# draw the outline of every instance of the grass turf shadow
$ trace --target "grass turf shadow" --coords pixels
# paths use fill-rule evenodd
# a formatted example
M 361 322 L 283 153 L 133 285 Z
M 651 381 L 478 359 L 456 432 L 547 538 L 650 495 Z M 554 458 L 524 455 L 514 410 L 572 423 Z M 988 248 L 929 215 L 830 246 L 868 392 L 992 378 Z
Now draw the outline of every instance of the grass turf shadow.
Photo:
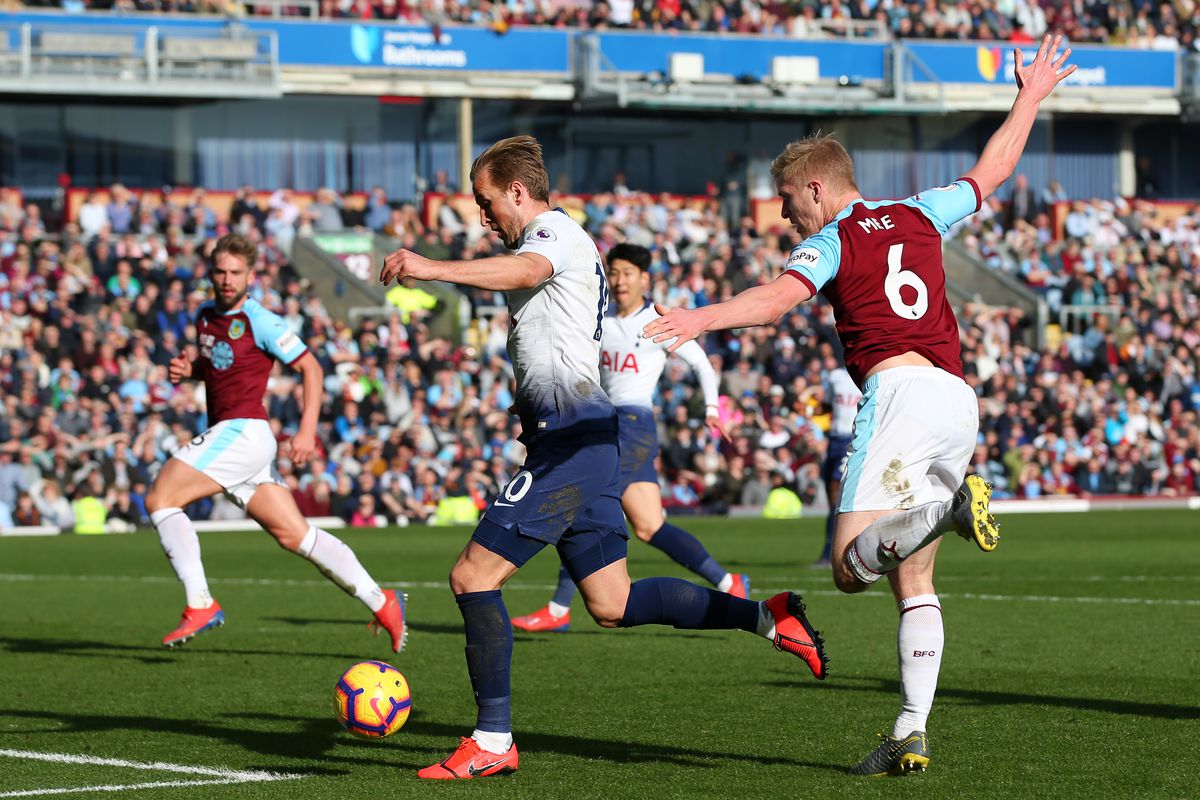
M 547 752 L 587 759 L 636 764 L 649 763 L 667 764 L 695 768 L 720 768 L 723 762 L 731 761 L 762 765 L 800 767 L 845 772 L 846 766 L 836 764 L 807 762 L 795 759 L 697 749 L 656 743 L 609 739 L 600 739 L 563 734 L 531 731 L 516 729 L 513 736 L 521 749 L 530 753 Z M 464 725 L 450 725 L 425 719 L 412 720 L 405 729 L 419 735 L 447 738 L 447 755 L 451 746 L 464 731 Z M 414 762 L 411 766 L 418 768 L 428 764 Z
M 1093 698 L 1030 694 L 1006 691 L 958 688 L 938 686 L 937 698 L 961 700 L 971 704 L 1004 706 L 1025 705 L 1053 706 L 1078 710 L 1164 719 L 1200 719 L 1200 707 L 1130 701 L 1106 698 Z M 845 677 L 831 676 L 821 689 L 832 691 L 876 693 L 893 698 L 901 691 L 897 680 L 869 677 Z M 792 689 L 808 684 L 804 681 L 781 681 L 763 682 L 764 686 Z

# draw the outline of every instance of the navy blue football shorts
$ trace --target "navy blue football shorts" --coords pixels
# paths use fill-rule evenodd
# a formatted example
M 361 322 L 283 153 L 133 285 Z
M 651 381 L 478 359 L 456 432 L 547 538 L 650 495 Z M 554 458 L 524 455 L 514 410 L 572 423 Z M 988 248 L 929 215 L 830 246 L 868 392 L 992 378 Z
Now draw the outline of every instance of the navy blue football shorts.
M 626 557 L 628 535 L 620 502 L 618 442 L 615 430 L 597 430 L 579 434 L 559 432 L 540 434 L 529 444 L 525 465 L 507 484 L 479 522 L 471 539 L 520 568 L 547 545 L 555 546 L 565 567 L 576 582 L 608 565 Z

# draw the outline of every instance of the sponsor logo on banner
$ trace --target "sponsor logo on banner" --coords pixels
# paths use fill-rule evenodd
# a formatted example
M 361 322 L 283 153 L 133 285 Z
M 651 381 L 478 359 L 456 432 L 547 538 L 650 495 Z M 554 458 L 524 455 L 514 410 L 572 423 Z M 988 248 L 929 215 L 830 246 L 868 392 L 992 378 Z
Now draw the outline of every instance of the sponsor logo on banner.
M 1000 48 L 992 48 L 978 47 L 976 50 L 976 58 L 978 70 L 981 76 L 988 82 L 993 82 L 997 79 L 1002 61 L 1002 54 Z
M 459 69 L 467 68 L 468 56 L 466 50 L 450 48 L 453 36 L 442 30 L 390 30 L 375 26 L 353 25 L 350 32 L 351 51 L 358 62 L 364 64 L 375 64 L 377 55 L 384 66 Z

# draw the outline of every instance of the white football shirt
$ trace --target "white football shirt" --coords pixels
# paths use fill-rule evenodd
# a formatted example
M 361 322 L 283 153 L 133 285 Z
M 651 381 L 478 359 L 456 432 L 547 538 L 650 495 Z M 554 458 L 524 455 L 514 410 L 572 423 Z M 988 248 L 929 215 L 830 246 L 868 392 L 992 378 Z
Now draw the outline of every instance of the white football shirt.
M 602 316 L 608 304 L 608 284 L 596 246 L 582 227 L 559 209 L 537 215 L 524 229 L 516 253 L 537 253 L 551 262 L 553 275 L 534 289 L 507 292 L 510 322 L 507 347 L 516 378 L 516 409 L 526 429 L 538 432 L 566 427 L 580 421 L 612 419 L 613 407 L 600 385 L 599 360 Z
M 643 328 L 659 316 L 648 301 L 641 309 L 626 317 L 610 314 L 603 318 L 600 363 L 601 384 L 614 405 L 620 407 L 628 406 L 652 409 L 654 391 L 667 362 L 667 348 L 673 340 L 657 343 L 642 336 Z M 698 379 L 707 405 L 715 406 L 718 402 L 718 380 L 706 354 L 694 340 L 681 345 L 675 354 L 688 364 Z
M 862 395 L 846 368 L 838 368 L 829 374 L 828 379 L 832 410 L 830 436 L 847 437 L 853 436 L 853 424 Z

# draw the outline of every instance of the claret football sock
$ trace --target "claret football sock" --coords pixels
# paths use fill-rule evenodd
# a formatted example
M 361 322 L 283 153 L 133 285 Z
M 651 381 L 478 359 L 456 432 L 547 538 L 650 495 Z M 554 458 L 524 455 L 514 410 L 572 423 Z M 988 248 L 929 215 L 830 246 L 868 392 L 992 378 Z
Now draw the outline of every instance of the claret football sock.
M 379 611 L 387 601 L 383 591 L 361 564 L 349 546 L 335 536 L 321 529 L 311 526 L 296 552 L 314 564 L 322 573 L 343 590 L 360 600 L 373 612 Z
M 848 564 L 858 578 L 865 583 L 872 583 L 884 574 L 893 570 L 908 557 L 953 528 L 951 511 L 952 499 L 944 502 L 928 503 L 911 509 L 879 518 L 866 527 L 851 544 L 846 555 Z
M 177 576 L 184 586 L 187 606 L 191 608 L 204 609 L 211 607 L 213 602 L 206 580 L 198 536 L 192 522 L 179 507 L 162 508 L 151 514 L 151 520 L 159 535 L 161 545 Z
M 565 566 L 560 566 L 558 582 L 555 592 L 549 606 L 552 615 L 560 617 L 568 613 L 572 601 L 576 593 L 577 588 Z
M 632 584 L 620 628 L 649 624 L 664 624 L 680 629 L 738 629 L 757 633 L 760 617 L 760 604 L 680 579 L 659 577 L 640 580 Z
M 709 553 L 704 546 L 695 536 L 684 530 L 665 522 L 647 542 L 659 549 L 682 566 L 717 586 L 728 574 Z
M 456 598 L 464 623 L 466 642 L 465 652 L 469 675 L 478 708 L 476 731 L 506 734 L 511 733 L 511 700 L 510 677 L 513 642 L 513 633 L 508 613 L 500 590 L 458 594 Z M 480 741 L 481 748 L 492 749 L 485 742 Z M 494 752 L 505 753 L 508 747 Z M 492 742 L 492 748 L 499 745 Z
M 901 600 L 897 642 L 901 690 L 901 710 L 893 729 L 893 737 L 902 738 L 915 731 L 925 731 L 936 689 L 944 641 L 942 616 L 938 596 L 930 594 L 911 597 Z

